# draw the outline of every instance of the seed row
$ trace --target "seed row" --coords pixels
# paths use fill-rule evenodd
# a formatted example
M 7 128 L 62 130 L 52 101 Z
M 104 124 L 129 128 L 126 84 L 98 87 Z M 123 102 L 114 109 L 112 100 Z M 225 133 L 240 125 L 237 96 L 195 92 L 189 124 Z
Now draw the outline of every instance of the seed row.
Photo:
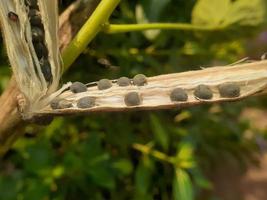
M 218 86 L 218 90 L 220 97 L 225 98 L 234 98 L 240 96 L 240 88 L 237 84 L 233 83 L 225 83 Z M 193 94 L 196 99 L 201 100 L 210 100 L 214 97 L 211 89 L 208 85 L 200 84 L 194 89 Z M 185 102 L 189 99 L 185 89 L 177 87 L 170 92 L 170 100 L 173 102 Z M 137 92 L 128 92 L 124 97 L 124 102 L 126 106 L 139 106 L 142 102 L 142 96 Z M 96 106 L 96 97 L 87 96 L 80 98 L 77 102 L 77 107 L 83 109 L 91 108 Z M 71 102 L 63 99 L 54 99 L 50 105 L 52 109 L 62 109 L 74 107 Z M 78 93 L 87 91 L 87 88 L 85 84 L 79 82 L 75 82 L 70 86 L 70 90 L 74 93 Z M 110 88 L 112 85 L 110 80 L 106 79 L 103 79 L 98 82 L 98 90 L 104 90 Z M 131 81 L 126 77 L 122 77 L 117 81 L 118 85 L 125 86 Z M 144 81 L 143 84 L 148 82 Z
M 42 23 L 40 12 L 38 5 L 36 0 L 25 0 L 25 4 L 28 6 L 29 10 L 28 15 L 30 22 L 31 26 L 32 38 L 33 45 L 38 59 L 39 59 L 39 63 L 41 67 L 41 70 L 45 79 L 48 83 L 51 83 L 53 79 L 51 68 L 51 64 L 49 63 L 48 56 L 48 50 L 45 43 L 45 35 L 44 26 Z

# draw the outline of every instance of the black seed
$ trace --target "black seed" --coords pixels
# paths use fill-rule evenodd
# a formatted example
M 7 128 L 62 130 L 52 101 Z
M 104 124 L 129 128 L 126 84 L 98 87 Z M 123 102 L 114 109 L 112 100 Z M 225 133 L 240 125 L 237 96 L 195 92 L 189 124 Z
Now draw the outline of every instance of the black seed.
M 233 83 L 226 83 L 219 85 L 219 92 L 221 97 L 226 97 L 231 98 L 240 96 L 240 88 L 237 84 Z
M 41 28 L 34 26 L 33 25 L 31 32 L 32 30 L 32 41 L 35 42 L 42 42 L 44 38 L 44 32 Z
M 98 81 L 98 89 L 100 90 L 104 90 L 109 88 L 112 87 L 112 84 L 110 80 L 106 79 L 102 79 Z
M 188 97 L 188 96 L 184 89 L 180 88 L 177 88 L 173 89 L 170 95 L 171 102 L 172 101 L 187 101 Z
M 37 1 L 35 0 L 25 0 L 25 3 L 26 5 L 31 7 L 32 8 L 38 8 Z
M 41 117 L 36 117 L 31 120 L 31 124 L 32 123 L 42 126 L 46 126 L 50 124 L 53 120 L 54 118 L 51 116 L 43 116 Z
M 8 18 L 13 21 L 16 22 L 18 21 L 18 15 L 17 14 L 13 12 L 9 12 L 8 14 Z
M 80 108 L 90 108 L 94 106 L 95 106 L 95 98 L 93 97 L 82 97 L 84 98 L 80 98 L 77 103 L 77 107 Z
M 51 66 L 48 60 L 44 58 L 43 57 L 40 61 L 41 70 L 43 74 L 46 81 L 48 82 L 52 82 L 53 78 L 51 68 Z
M 131 92 L 127 94 L 126 95 L 124 99 L 125 104 L 128 106 L 136 106 L 140 104 L 141 103 L 141 99 L 138 93 L 136 92 Z
M 39 11 L 35 9 L 31 9 L 29 12 L 29 16 L 31 25 L 38 26 L 39 26 L 43 27 L 41 19 L 40 13 Z
M 136 74 L 138 75 L 134 76 L 133 81 L 134 84 L 138 86 L 142 86 L 146 84 L 147 82 L 146 76 L 142 74 Z
M 86 85 L 80 82 L 75 82 L 70 86 L 70 90 L 74 93 L 78 93 L 85 92 L 87 91 L 87 89 Z
M 59 109 L 59 103 L 61 99 L 57 98 L 53 99 L 50 103 L 50 107 L 53 109 Z
M 52 100 L 50 104 L 51 108 L 54 109 L 63 109 L 72 107 L 72 103 L 70 101 L 58 98 L 57 98 L 53 100 Z
M 46 47 L 43 43 L 39 42 L 35 43 L 33 43 L 35 51 L 39 60 L 40 59 L 43 57 L 46 58 L 48 57 L 48 51 Z
M 197 87 L 194 92 L 194 95 L 200 99 L 211 99 L 213 96 L 211 89 L 208 86 L 204 85 L 201 85 L 197 86 Z
M 127 77 L 122 77 L 118 79 L 117 82 L 118 85 L 123 87 L 126 86 L 130 85 L 130 79 Z

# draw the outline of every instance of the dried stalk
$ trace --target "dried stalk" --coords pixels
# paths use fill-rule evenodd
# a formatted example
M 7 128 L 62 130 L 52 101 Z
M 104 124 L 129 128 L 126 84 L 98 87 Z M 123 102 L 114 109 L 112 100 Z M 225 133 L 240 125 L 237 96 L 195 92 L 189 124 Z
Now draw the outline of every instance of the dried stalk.
M 85 92 L 78 93 L 74 93 L 69 90 L 62 92 L 57 98 L 69 103 L 70 104 L 69 108 L 61 109 L 52 109 L 49 105 L 35 114 L 40 116 L 43 115 L 60 115 L 86 113 L 87 114 L 94 112 L 125 111 L 131 110 L 166 109 L 181 107 L 185 107 L 209 103 L 214 103 L 226 101 L 236 101 L 253 95 L 264 94 L 267 90 L 267 61 L 258 61 L 258 62 L 239 64 L 233 66 L 215 67 L 208 68 L 201 70 L 191 71 L 180 73 L 168 74 L 147 78 L 147 84 L 143 86 L 137 86 L 132 84 L 126 87 L 118 86 L 115 79 L 112 82 L 112 87 L 105 90 L 99 90 L 95 83 L 88 84 L 89 86 Z M 238 88 L 239 92 L 232 97 L 222 97 L 219 91 L 219 87 L 227 83 L 232 83 Z M 197 97 L 194 93 L 196 87 L 203 84 L 207 86 L 211 89 L 213 96 L 211 99 L 202 99 Z M 169 94 L 176 88 L 182 88 L 187 94 L 189 98 L 185 101 L 172 101 Z M 140 96 L 140 104 L 133 106 L 127 106 L 125 102 L 125 96 L 131 92 L 137 92 Z M 95 100 L 94 105 L 88 108 L 78 108 L 77 103 L 82 97 L 91 97 Z
M 17 106 L 17 97 L 20 92 L 17 86 L 14 75 L 10 79 L 8 86 L 3 93 L 0 98 L 0 111 L 1 109 L 0 116 L 0 155 L 3 155 L 8 149 L 14 140 L 24 133 L 21 130 L 17 131 L 18 127 L 23 126 L 24 122 L 21 117 L 21 115 L 18 111 Z M 98 0 L 93 0 L 88 3 L 84 5 L 83 1 L 76 2 L 72 4 L 65 10 L 59 18 L 59 22 L 61 26 L 59 28 L 59 32 L 60 36 L 59 44 L 61 48 L 61 52 L 69 44 L 72 39 L 76 34 L 80 27 L 87 19 L 78 17 L 82 11 L 83 14 L 85 10 L 89 12 L 87 14 L 89 17 L 98 3 Z M 68 34 L 68 38 L 64 37 L 63 38 L 64 34 Z M 73 31 L 67 31 L 71 29 Z M 76 20 L 72 20 L 75 18 Z

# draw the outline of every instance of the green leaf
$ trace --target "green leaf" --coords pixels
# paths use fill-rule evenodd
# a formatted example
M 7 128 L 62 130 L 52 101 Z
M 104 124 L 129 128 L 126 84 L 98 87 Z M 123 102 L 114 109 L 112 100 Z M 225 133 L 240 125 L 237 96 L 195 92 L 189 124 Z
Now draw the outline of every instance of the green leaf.
M 234 1 L 228 0 L 221 0 L 217 1 L 211 0 L 198 0 L 198 2 L 196 3 L 192 13 L 192 23 L 197 25 L 208 26 L 222 28 L 229 28 L 230 26 L 233 28 L 238 28 L 235 26 L 261 26 L 266 23 L 266 0 L 238 0 Z
M 122 174 L 124 175 L 128 175 L 132 172 L 133 168 L 132 164 L 129 160 L 125 159 L 121 159 L 119 160 L 118 160 L 112 163 L 112 167 L 117 170 Z
M 151 114 L 150 117 L 151 128 L 153 131 L 154 136 L 157 143 L 166 151 L 168 149 L 169 145 L 169 137 L 168 133 L 157 116 L 153 114 Z
M 146 195 L 151 184 L 151 178 L 154 167 L 154 163 L 152 161 L 149 157 L 145 156 L 138 165 L 135 175 L 135 183 L 136 195 Z
M 231 0 L 221 0 L 217 1 L 211 0 L 198 0 L 193 10 L 192 15 L 192 22 L 193 24 L 209 26 L 220 26 L 224 20 L 231 5 Z
M 174 200 L 193 200 L 193 190 L 191 181 L 189 176 L 187 172 L 186 171 L 179 168 L 178 167 L 175 171 L 175 176 L 173 180 L 173 194 Z

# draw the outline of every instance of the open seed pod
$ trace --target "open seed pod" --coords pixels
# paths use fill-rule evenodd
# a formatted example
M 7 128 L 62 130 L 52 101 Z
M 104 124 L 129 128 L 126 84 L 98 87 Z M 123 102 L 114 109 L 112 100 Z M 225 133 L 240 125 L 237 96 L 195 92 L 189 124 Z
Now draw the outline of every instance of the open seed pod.
M 57 90 L 61 73 L 61 66 L 58 44 L 58 15 L 57 0 L 0 0 L 0 11 L 1 29 L 4 36 L 7 52 L 16 80 L 25 101 L 18 101 L 26 103 L 21 107 L 22 113 L 24 118 L 31 118 L 33 113 L 45 107 L 51 100 L 51 94 Z

